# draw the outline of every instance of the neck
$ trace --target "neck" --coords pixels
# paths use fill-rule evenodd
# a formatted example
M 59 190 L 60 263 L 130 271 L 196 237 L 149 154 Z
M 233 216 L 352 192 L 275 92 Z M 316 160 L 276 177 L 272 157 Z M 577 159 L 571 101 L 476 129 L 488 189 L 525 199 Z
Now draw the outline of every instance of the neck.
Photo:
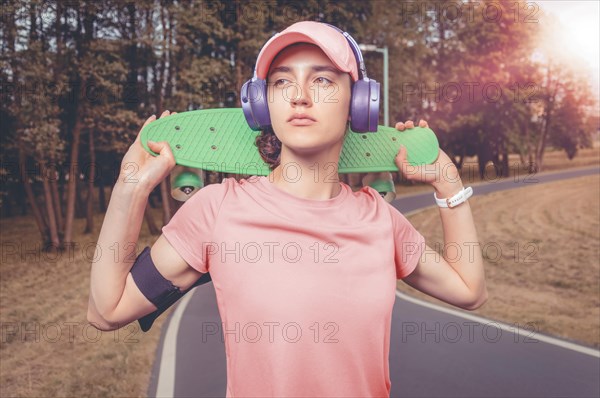
M 322 151 L 305 152 L 291 149 L 282 144 L 280 165 L 273 170 L 268 177 L 270 182 L 274 183 L 279 188 L 297 197 L 315 200 L 326 200 L 335 197 L 340 193 L 342 188 L 340 184 L 338 172 L 338 163 L 343 141 Z

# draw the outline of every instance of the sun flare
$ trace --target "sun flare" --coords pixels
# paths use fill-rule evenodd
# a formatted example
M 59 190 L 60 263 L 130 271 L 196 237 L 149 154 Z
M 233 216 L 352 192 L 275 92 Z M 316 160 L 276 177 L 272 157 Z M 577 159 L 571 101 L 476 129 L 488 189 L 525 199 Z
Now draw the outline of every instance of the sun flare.
M 600 3 L 596 1 L 538 1 L 540 8 L 552 18 L 556 18 L 559 23 L 558 28 L 547 29 L 544 35 L 542 46 L 554 56 L 564 61 L 577 64 L 573 65 L 579 70 L 589 75 L 590 84 L 594 87 L 596 98 L 600 97 L 600 84 L 599 80 L 600 64 Z M 540 19 L 540 23 L 548 23 L 549 20 Z

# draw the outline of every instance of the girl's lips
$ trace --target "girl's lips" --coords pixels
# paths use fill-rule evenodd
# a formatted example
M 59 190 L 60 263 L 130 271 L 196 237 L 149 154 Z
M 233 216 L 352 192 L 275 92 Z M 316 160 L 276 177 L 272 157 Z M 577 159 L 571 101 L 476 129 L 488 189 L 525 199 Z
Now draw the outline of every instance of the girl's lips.
M 306 126 L 314 124 L 315 122 L 314 120 L 307 118 L 295 118 L 291 120 L 288 122 L 294 126 Z

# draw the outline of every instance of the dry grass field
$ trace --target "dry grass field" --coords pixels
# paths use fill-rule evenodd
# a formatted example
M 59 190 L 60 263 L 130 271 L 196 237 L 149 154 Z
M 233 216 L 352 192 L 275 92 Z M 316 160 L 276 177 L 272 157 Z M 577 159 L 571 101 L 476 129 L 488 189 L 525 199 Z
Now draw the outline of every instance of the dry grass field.
M 596 175 L 497 192 L 469 199 L 484 257 L 486 278 L 489 294 L 488 303 L 472 313 L 510 324 L 523 326 L 528 330 L 564 338 L 591 346 L 600 347 L 600 178 Z M 412 224 L 424 235 L 429 246 L 441 252 L 444 242 L 438 208 L 431 208 L 408 217 Z M 454 308 L 447 304 L 422 293 L 399 281 L 399 290 L 426 301 Z
M 118 331 L 101 332 L 87 324 L 86 318 L 89 290 L 91 260 L 94 254 L 94 247 L 103 218 L 99 213 L 95 219 L 96 227 L 93 236 L 81 236 L 79 246 L 54 258 L 40 253 L 37 247 L 38 233 L 32 219 L 19 217 L 2 220 L 2 261 L 0 267 L 0 312 L 1 316 L 0 373 L 0 397 L 77 397 L 81 396 L 122 397 L 147 396 L 151 368 L 159 340 L 161 327 L 173 307 L 160 317 L 149 332 L 143 333 L 136 322 Z M 146 245 L 151 245 L 157 237 L 151 237 L 144 224 L 138 252 Z M 85 220 L 76 219 L 74 228 L 76 232 L 84 230 Z M 155 219 L 160 220 L 160 212 L 156 208 Z
M 95 216 L 95 230 L 91 235 L 79 235 L 79 246 L 54 258 L 39 252 L 39 233 L 31 217 L 14 217 L 0 220 L 1 237 L 0 288 L 0 397 L 146 396 L 152 364 L 159 341 L 161 327 L 173 308 L 159 318 L 150 332 L 142 333 L 135 322 L 117 332 L 100 332 L 87 324 L 86 317 L 90 270 L 95 244 L 103 218 L 103 213 Z M 488 303 L 475 312 L 495 319 L 522 323 L 533 322 L 540 331 L 577 340 L 598 346 L 598 243 L 598 177 L 547 184 L 473 198 L 469 201 L 473 209 L 481 242 L 497 242 L 508 252 L 511 242 L 519 243 L 521 256 L 517 262 L 510 256 L 485 263 L 490 296 Z M 435 209 L 409 218 L 426 237 L 428 242 L 442 241 L 439 217 Z M 143 225 L 138 251 L 155 240 Z M 598 164 L 597 148 L 578 162 L 586 164 Z M 524 246 L 531 243 L 537 248 L 533 263 L 522 262 L 531 249 Z M 85 220 L 75 219 L 74 231 L 83 231 Z M 561 195 L 565 192 L 576 193 L 570 200 L 564 201 Z M 160 221 L 160 209 L 154 209 L 155 221 Z M 400 281 L 399 288 L 405 292 L 411 289 Z M 562 152 L 557 163 L 566 166 Z M 416 292 L 412 292 L 415 296 L 437 302 Z
M 564 151 L 547 151 L 544 156 L 544 163 L 543 172 L 548 172 L 566 169 L 597 165 L 600 165 L 600 142 L 595 142 L 592 148 L 588 148 L 580 149 L 576 157 L 570 160 L 567 157 Z M 477 157 L 466 157 L 464 163 L 461 173 L 461 179 L 465 185 L 499 181 L 492 164 L 488 163 L 484 177 L 481 179 L 478 172 Z M 519 155 L 513 154 L 509 156 L 509 178 L 522 180 L 535 178 L 535 174 L 529 174 L 526 167 L 520 163 Z M 429 185 L 404 181 L 400 184 L 396 184 L 396 190 L 398 197 L 417 193 L 433 191 Z M 360 185 L 360 179 L 356 182 Z

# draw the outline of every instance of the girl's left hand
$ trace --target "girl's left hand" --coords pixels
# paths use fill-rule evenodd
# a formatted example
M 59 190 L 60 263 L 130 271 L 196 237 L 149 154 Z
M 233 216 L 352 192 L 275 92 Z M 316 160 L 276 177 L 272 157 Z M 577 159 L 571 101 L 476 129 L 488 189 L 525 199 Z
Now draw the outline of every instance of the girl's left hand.
M 370 172 L 366 173 L 362 179 L 363 186 L 369 185 L 373 181 L 380 179 L 386 180 L 387 179 L 392 179 L 391 172 Z M 396 123 L 395 128 L 403 132 L 406 128 L 410 129 L 414 128 L 414 122 L 410 120 L 404 123 L 400 122 Z M 421 120 L 419 126 L 420 127 L 428 127 L 427 121 Z M 398 165 L 397 163 L 398 170 L 402 171 Z
M 407 148 L 402 145 L 395 159 L 395 163 L 406 179 L 412 181 L 429 183 L 434 187 L 439 197 L 447 197 L 456 194 L 462 187 L 462 183 L 457 169 L 455 165 L 446 153 L 440 148 L 437 159 L 431 164 L 416 166 L 411 165 L 407 160 Z M 410 120 L 404 123 L 399 121 L 395 126 L 397 130 L 402 131 L 414 128 L 414 122 Z M 419 123 L 419 127 L 428 127 L 427 121 L 421 119 Z

